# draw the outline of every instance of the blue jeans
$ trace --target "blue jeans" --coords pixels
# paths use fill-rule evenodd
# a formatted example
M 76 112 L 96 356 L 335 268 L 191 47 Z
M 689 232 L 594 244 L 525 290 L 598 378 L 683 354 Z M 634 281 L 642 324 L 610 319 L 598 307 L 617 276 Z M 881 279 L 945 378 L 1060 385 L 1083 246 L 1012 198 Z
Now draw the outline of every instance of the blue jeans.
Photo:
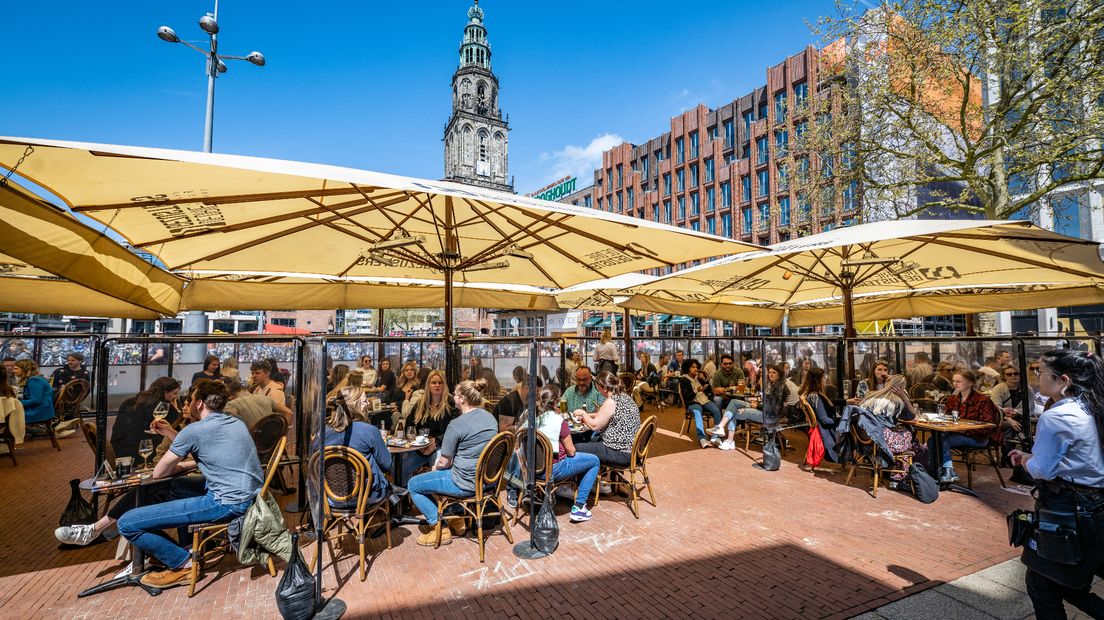
M 171 569 L 178 569 L 184 566 L 190 558 L 190 551 L 171 539 L 164 533 L 163 529 L 180 528 L 196 523 L 217 522 L 243 515 L 252 504 L 253 500 L 233 505 L 224 505 L 217 502 L 210 491 L 202 495 L 136 508 L 123 514 L 117 523 L 120 534 L 142 551 L 155 557 Z
M 695 402 L 687 406 L 687 410 L 693 414 L 694 418 L 697 435 L 699 439 L 705 439 L 705 431 L 703 421 L 703 409 L 712 414 L 715 423 L 719 423 L 721 418 L 720 408 L 711 400 L 703 405 Z
M 553 464 L 552 473 L 552 479 L 556 482 L 580 476 L 575 501 L 575 505 L 584 507 L 597 479 L 600 466 L 600 461 L 598 455 L 577 451 L 574 456 L 565 458 Z M 516 481 L 521 479 L 520 464 L 516 458 L 511 461 L 510 472 Z M 508 493 L 517 493 L 515 489 L 510 489 Z
M 762 411 L 752 408 L 745 401 L 733 400 L 726 409 L 726 414 L 732 416 L 727 426 L 728 430 L 735 430 L 737 421 L 750 421 L 762 424 L 764 420 L 764 415 Z
M 402 470 L 399 474 L 398 486 L 406 487 L 414 472 L 425 465 L 431 465 L 436 462 L 439 451 L 438 450 L 425 456 L 418 451 L 413 451 L 403 454 L 402 463 Z
M 989 443 L 988 439 L 979 440 L 960 433 L 948 433 L 943 435 L 941 444 L 942 446 L 942 468 L 953 468 L 951 450 L 954 448 L 985 448 Z M 934 454 L 934 445 L 929 445 L 930 452 Z M 934 444 L 934 438 L 930 441 Z
M 452 479 L 452 469 L 445 469 L 427 472 L 410 478 L 407 488 L 411 499 L 425 518 L 429 525 L 436 525 L 439 518 L 436 502 L 429 495 L 438 494 L 462 498 L 474 496 L 474 492 L 465 491 L 459 488 Z

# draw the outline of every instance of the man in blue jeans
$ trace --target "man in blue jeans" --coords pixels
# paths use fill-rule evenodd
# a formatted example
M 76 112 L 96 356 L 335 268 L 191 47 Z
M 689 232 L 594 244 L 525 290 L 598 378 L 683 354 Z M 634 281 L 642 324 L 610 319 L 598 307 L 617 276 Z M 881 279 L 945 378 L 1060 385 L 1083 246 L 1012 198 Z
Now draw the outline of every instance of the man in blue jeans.
M 201 380 L 197 385 L 187 414 L 193 422 L 177 433 L 165 420 L 155 420 L 152 429 L 172 442 L 164 457 L 156 464 L 153 478 L 165 478 L 197 467 L 206 479 L 206 485 L 174 485 L 174 495 L 195 494 L 187 497 L 149 506 L 138 507 L 123 514 L 118 522 L 118 530 L 131 543 L 163 563 L 168 570 L 148 573 L 141 580 L 151 587 L 166 588 L 188 583 L 193 559 L 189 551 L 163 534 L 164 529 L 184 528 L 191 524 L 229 520 L 246 512 L 263 483 L 263 476 L 254 444 L 247 428 L 241 420 L 222 411 L 229 398 L 227 388 L 219 381 Z

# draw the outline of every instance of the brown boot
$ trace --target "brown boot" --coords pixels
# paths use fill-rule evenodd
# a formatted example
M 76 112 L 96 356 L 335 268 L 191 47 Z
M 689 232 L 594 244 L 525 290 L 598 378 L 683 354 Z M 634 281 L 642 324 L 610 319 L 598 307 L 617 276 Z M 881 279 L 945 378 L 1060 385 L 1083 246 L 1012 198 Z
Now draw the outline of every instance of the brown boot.
M 162 589 L 190 584 L 191 566 L 186 568 L 172 569 L 148 573 L 141 578 L 141 582 L 145 585 Z
M 434 547 L 437 543 L 437 537 L 436 530 L 420 535 L 417 539 L 417 544 L 421 546 Z M 440 544 L 445 545 L 450 544 L 452 536 L 449 528 L 442 528 L 440 535 Z

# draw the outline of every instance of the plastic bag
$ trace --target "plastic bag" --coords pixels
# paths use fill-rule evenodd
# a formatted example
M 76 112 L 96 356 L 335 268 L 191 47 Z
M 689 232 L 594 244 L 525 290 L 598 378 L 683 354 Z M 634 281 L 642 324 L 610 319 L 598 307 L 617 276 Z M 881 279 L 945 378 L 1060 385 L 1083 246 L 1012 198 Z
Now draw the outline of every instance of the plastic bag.
M 543 501 L 531 528 L 531 545 L 542 553 L 549 554 L 554 552 L 558 546 L 559 529 L 554 510 L 553 494 L 550 487 L 549 492 L 544 494 Z
M 774 432 L 766 433 L 763 446 L 763 460 L 760 468 L 767 471 L 776 471 L 780 469 L 781 459 L 781 453 L 776 436 Z
M 908 470 L 908 474 L 911 479 L 916 498 L 923 503 L 927 504 L 936 501 L 939 495 L 939 485 L 920 463 L 913 463 Z
M 90 524 L 96 521 L 95 513 L 92 506 L 82 495 L 79 487 L 80 479 L 74 479 L 70 481 L 71 491 L 71 495 L 68 503 L 62 513 L 59 519 L 59 525 L 63 527 L 72 525 L 83 524 Z
M 298 534 L 294 533 L 292 537 L 292 552 L 284 573 L 277 586 L 275 595 L 277 608 L 284 620 L 308 620 L 314 616 L 317 605 L 315 597 L 315 580 L 301 554 L 298 545 Z

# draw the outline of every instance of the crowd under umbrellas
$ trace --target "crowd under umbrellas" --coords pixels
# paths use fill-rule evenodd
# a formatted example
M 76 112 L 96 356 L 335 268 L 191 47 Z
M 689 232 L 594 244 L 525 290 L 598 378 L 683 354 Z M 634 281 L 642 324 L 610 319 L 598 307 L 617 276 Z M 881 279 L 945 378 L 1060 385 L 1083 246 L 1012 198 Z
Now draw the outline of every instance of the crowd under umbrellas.
M 14 274 L 0 278 L 4 299 L 18 298 L 23 311 L 51 287 L 84 292 L 90 308 L 132 310 L 135 316 L 170 314 L 187 309 L 286 307 L 385 307 L 372 299 L 386 298 L 391 307 L 434 305 L 446 307 L 446 352 L 451 355 L 452 307 L 582 308 L 676 313 L 763 325 L 844 323 L 849 337 L 853 321 L 970 309 L 993 297 L 996 310 L 1035 307 L 1055 291 L 1069 291 L 1073 303 L 1099 303 L 1100 256 L 1096 244 L 1067 238 L 1021 223 L 898 222 L 861 226 L 764 248 L 633 219 L 455 185 L 307 164 L 161 150 L 8 138 L 0 141 L 0 166 L 18 167 L 17 174 L 53 191 L 71 209 L 111 227 L 135 247 L 156 255 L 167 271 L 139 261 L 98 233 L 12 184 L 0 192 L 0 205 L 14 216 L 2 219 L 21 240 L 5 250 Z M 316 414 L 327 410 L 326 365 L 298 366 L 304 401 Z M 689 412 L 701 386 L 694 367 L 675 370 L 677 399 Z M 527 406 L 529 417 L 525 454 L 533 455 L 537 437 L 537 372 L 530 365 Z M 659 279 L 623 274 L 719 258 Z M 568 417 L 591 428 L 612 418 L 584 408 Z M 776 370 L 761 369 L 760 392 L 787 378 Z M 631 340 L 626 337 L 624 369 L 633 369 Z M 318 416 L 318 446 L 326 441 L 326 420 Z M 604 376 L 598 383 L 616 398 L 615 382 Z M 680 374 L 689 374 L 697 384 L 685 391 Z M 106 407 L 100 407 L 101 427 L 106 428 Z M 475 401 L 456 391 L 456 401 Z

